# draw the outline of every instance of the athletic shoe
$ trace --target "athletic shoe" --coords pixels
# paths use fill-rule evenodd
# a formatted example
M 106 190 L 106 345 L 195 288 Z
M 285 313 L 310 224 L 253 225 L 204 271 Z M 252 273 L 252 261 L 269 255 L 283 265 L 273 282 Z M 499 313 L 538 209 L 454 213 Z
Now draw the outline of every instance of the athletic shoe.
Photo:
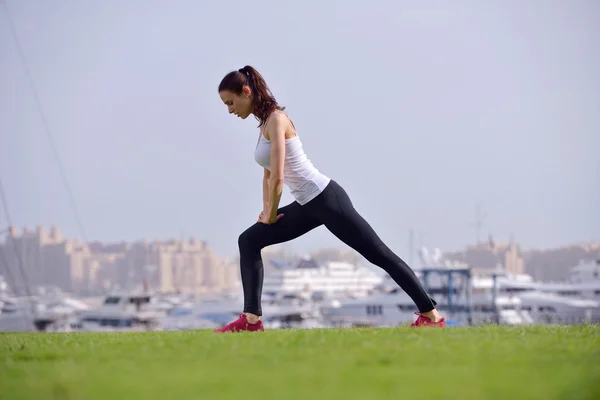
M 439 321 L 434 323 L 431 319 L 425 316 L 418 312 L 414 313 L 419 316 L 415 322 L 411 324 L 411 327 L 444 327 L 446 326 L 444 317 Z
M 235 332 L 248 331 L 264 331 L 264 326 L 262 321 L 260 320 L 256 323 L 252 324 L 247 321 L 246 315 L 242 313 L 238 319 L 221 328 L 214 331 L 213 333 Z

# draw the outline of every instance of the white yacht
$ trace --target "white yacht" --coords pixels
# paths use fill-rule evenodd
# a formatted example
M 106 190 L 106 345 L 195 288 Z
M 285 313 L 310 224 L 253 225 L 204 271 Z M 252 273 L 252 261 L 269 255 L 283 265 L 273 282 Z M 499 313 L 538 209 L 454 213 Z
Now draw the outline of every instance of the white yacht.
M 113 293 L 106 296 L 102 304 L 98 307 L 87 310 L 81 313 L 79 320 L 75 327 L 76 330 L 87 331 L 113 331 L 146 330 L 156 330 L 160 329 L 161 322 L 170 307 L 161 303 L 155 294 L 147 292 L 123 292 L 119 293 Z
M 330 262 L 321 263 L 309 258 L 304 258 L 294 265 L 288 265 L 276 262 L 276 270 L 264 277 L 263 292 L 266 296 L 274 296 L 280 293 L 319 293 L 324 296 L 362 297 L 368 295 L 372 289 L 383 281 L 383 276 L 368 268 L 344 262 Z
M 600 301 L 600 258 L 592 262 L 581 262 L 576 266 L 571 269 L 571 275 L 567 282 L 551 283 L 539 283 L 537 287 L 541 291 L 554 293 L 563 296 L 568 297 L 592 299 Z
M 501 296 L 512 295 L 518 297 L 521 302 L 520 309 L 529 312 L 535 323 L 544 324 L 566 324 L 595 323 L 600 322 L 600 280 L 588 280 L 583 282 L 570 279 L 569 282 L 551 283 L 535 281 L 528 275 L 520 275 L 500 274 L 496 278 L 496 293 Z M 474 290 L 494 291 L 494 277 L 475 278 Z M 573 269 L 574 274 L 595 267 L 593 263 L 587 264 L 584 269 L 579 266 Z

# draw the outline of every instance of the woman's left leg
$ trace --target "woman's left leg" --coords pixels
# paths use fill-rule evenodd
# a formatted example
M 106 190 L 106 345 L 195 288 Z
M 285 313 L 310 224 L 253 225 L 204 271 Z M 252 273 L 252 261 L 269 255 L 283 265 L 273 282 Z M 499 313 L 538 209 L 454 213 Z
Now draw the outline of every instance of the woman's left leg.
M 428 313 L 435 309 L 436 302 L 426 293 L 420 281 L 412 269 L 383 242 L 365 219 L 355 210 L 349 197 L 343 188 L 333 180 L 329 184 L 320 195 L 304 206 L 309 214 L 320 220 L 330 232 L 362 255 L 370 262 L 385 270 L 390 276 L 412 299 L 421 313 Z

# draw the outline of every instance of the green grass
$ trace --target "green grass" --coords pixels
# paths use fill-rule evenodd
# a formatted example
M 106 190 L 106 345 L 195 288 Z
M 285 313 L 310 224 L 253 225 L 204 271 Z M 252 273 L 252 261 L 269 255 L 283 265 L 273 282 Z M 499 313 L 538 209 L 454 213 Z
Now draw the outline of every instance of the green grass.
M 473 328 L 422 329 L 399 328 L 391 329 L 276 330 L 259 333 L 213 335 L 210 331 L 127 333 L 0 334 L 0 399 L 127 399 L 259 399 L 374 399 L 497 399 L 505 400 L 600 399 L 600 326 L 519 328 L 490 326 Z

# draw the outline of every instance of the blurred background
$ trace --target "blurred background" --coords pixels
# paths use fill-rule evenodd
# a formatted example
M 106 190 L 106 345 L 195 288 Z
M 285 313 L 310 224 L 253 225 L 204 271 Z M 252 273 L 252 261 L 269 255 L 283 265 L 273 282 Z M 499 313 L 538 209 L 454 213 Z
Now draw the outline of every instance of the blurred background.
M 239 313 L 242 305 L 237 239 L 262 210 L 262 171 L 252 157 L 258 135 L 257 120 L 232 118 L 218 96 L 217 87 L 224 74 L 250 64 L 256 67 L 293 120 L 309 157 L 318 169 L 345 187 L 357 208 L 389 246 L 413 267 L 452 324 L 576 324 L 600 319 L 600 31 L 600 5 L 595 1 L 473 1 L 413 3 L 408 1 L 322 2 L 231 1 L 211 4 L 191 0 L 151 1 L 1 0 L 0 9 L 0 330 L 53 330 L 188 329 L 220 326 Z M 264 310 L 268 326 L 295 328 L 356 325 L 391 326 L 412 322 L 415 305 L 385 274 L 321 227 L 293 241 L 264 249 Z M 294 201 L 286 188 L 280 204 Z

